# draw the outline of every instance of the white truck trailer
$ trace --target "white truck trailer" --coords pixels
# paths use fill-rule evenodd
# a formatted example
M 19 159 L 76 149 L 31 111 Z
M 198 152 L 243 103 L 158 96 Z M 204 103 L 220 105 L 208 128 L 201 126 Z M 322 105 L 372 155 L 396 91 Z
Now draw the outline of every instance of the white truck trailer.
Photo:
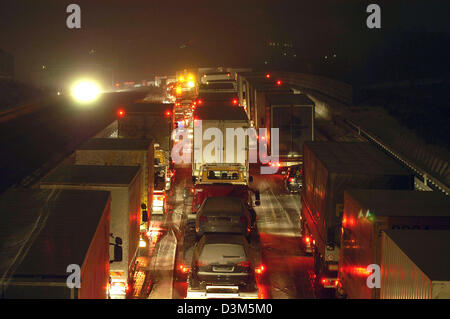
M 140 208 L 142 171 L 140 167 L 136 166 L 107 166 L 85 165 L 69 165 L 65 164 L 57 167 L 45 177 L 43 179 L 40 184 L 41 189 L 61 189 L 84 190 L 105 190 L 111 192 L 111 212 L 110 229 L 109 231 L 112 236 L 122 238 L 123 256 L 122 262 L 112 263 L 110 268 L 111 286 L 111 298 L 125 298 L 128 290 L 132 281 L 137 256 L 140 231 Z

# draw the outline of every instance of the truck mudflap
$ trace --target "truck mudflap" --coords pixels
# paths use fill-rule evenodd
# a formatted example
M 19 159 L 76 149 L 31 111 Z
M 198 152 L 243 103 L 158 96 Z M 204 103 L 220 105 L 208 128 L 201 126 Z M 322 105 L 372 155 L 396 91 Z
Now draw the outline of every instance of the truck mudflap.
M 258 299 L 258 290 L 253 291 L 249 292 L 244 292 L 240 291 L 238 286 L 227 286 L 214 285 L 210 286 L 206 286 L 206 288 L 201 290 L 195 290 L 188 287 L 186 299 Z

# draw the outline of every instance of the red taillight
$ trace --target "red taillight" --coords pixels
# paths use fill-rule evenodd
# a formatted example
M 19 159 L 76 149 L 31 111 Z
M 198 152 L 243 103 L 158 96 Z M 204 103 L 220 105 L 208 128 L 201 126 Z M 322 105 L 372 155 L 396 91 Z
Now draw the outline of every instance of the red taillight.
M 294 180 L 294 178 L 292 176 L 290 179 L 289 177 L 289 182 L 293 182 Z
M 281 86 L 282 85 L 282 81 L 280 80 L 279 80 L 276 82 L 277 86 Z
M 271 76 L 270 74 L 266 74 L 265 76 L 268 80 Z
M 182 273 L 186 273 L 190 272 L 190 268 L 184 265 L 179 265 L 179 269 Z
M 208 220 L 209 219 L 205 216 L 200 216 L 199 218 L 199 222 L 207 222 Z
M 307 244 L 309 244 L 311 242 L 311 238 L 308 236 L 306 236 L 305 239 L 304 239 Z
M 191 190 L 191 193 L 194 193 L 194 188 L 191 188 L 190 192 Z
M 260 267 L 255 268 L 255 273 L 259 275 L 261 275 L 265 270 L 265 266 L 263 265 L 258 266 Z
M 199 99 L 197 103 L 200 105 L 203 104 L 203 100 L 201 99 Z
M 122 109 L 120 109 L 117 111 L 117 115 L 120 117 L 124 117 L 125 115 L 125 111 Z
M 232 75 L 229 73 L 227 73 L 227 77 L 230 77 Z
M 165 113 L 165 114 L 167 117 L 171 115 L 171 113 L 168 109 Z
M 238 103 L 238 99 L 233 99 L 232 102 L 233 105 L 237 105 Z

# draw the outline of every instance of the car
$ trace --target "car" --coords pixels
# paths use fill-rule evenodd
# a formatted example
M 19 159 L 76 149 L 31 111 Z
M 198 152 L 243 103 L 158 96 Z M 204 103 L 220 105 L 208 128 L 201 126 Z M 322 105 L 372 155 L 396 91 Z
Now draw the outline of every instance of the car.
M 284 181 L 285 187 L 287 192 L 292 193 L 299 193 L 302 187 L 302 168 L 299 166 L 292 166 L 290 167 L 289 167 L 284 177 Z
M 205 233 L 234 233 L 249 236 L 254 226 L 256 215 L 252 209 L 246 205 L 241 197 L 229 196 L 213 196 L 205 199 L 196 214 L 196 232 L 198 237 L 202 236 Z
M 204 234 L 196 244 L 193 253 L 191 267 L 191 271 L 189 279 L 189 283 L 192 288 L 205 288 L 208 286 L 237 286 L 241 290 L 255 290 L 255 269 L 251 257 L 250 246 L 245 236 L 234 234 Z

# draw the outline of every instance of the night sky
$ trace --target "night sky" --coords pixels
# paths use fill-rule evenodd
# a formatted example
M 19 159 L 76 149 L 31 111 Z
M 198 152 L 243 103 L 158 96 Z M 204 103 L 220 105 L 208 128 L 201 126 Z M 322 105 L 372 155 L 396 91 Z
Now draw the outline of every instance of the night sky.
M 78 63 L 99 62 L 113 66 L 120 73 L 122 78 L 148 78 L 156 74 L 169 74 L 182 67 L 229 65 L 249 66 L 259 59 L 267 41 L 285 41 L 293 43 L 299 58 L 317 57 L 336 52 L 340 55 L 350 56 L 363 55 L 381 45 L 390 46 L 397 41 L 397 37 L 407 30 L 426 32 L 449 32 L 449 1 L 358 1 L 354 0 L 288 1 L 271 0 L 245 1 L 206 1 L 74 0 L 70 1 L 56 0 L 0 0 L 0 48 L 14 55 L 16 79 L 29 81 L 42 65 L 57 66 Z M 382 30 L 368 30 L 365 25 L 367 14 L 365 9 L 368 3 L 378 3 L 382 9 Z M 66 8 L 72 2 L 81 6 L 81 30 L 67 29 L 65 22 L 67 17 Z

